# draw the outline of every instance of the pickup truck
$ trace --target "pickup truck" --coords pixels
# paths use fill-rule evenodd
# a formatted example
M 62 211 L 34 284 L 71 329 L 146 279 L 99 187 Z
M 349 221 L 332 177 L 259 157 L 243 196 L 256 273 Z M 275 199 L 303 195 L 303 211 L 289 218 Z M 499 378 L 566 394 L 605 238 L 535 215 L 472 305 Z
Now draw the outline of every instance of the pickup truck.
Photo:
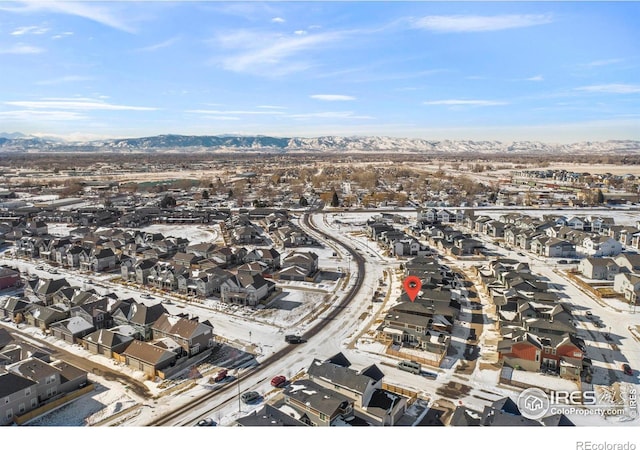
M 229 372 L 225 369 L 223 369 L 219 371 L 214 378 L 215 383 L 216 382 L 219 382 L 223 380 L 227 377 L 228 373 Z

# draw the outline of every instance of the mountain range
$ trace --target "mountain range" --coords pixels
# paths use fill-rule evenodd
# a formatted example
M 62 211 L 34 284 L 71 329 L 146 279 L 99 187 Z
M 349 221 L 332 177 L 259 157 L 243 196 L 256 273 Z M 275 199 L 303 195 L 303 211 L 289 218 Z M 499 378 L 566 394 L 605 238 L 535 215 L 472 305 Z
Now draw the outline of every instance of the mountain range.
M 93 151 L 122 153 L 141 152 L 258 152 L 281 153 L 306 152 L 391 152 L 450 153 L 495 153 L 550 154 L 554 153 L 573 154 L 633 154 L 640 153 L 640 141 L 626 140 L 591 141 L 568 144 L 554 144 L 535 141 L 517 141 L 511 142 L 464 140 L 436 140 L 370 136 L 352 137 L 327 136 L 311 138 L 294 137 L 242 136 L 225 135 L 211 136 L 164 135 L 136 138 L 111 139 L 81 142 L 66 142 L 55 139 L 27 136 L 20 133 L 0 133 L 0 152 L 89 152 Z

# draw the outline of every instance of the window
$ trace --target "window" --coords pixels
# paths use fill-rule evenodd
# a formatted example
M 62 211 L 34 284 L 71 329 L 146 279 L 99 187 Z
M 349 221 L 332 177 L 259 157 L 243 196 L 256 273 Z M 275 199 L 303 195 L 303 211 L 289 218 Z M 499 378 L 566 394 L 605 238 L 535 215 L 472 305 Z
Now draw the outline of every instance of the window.
M 540 356 L 539 352 L 536 352 L 535 359 L 536 362 L 539 362 L 540 358 Z
M 327 417 L 324 413 L 320 413 L 320 420 L 325 421 L 327 421 Z
M 6 412 L 6 417 L 7 419 L 11 419 L 13 416 L 13 414 L 12 409 L 8 409 Z
M 10 401 L 9 397 L 5 397 L 4 400 L 4 404 L 8 404 Z
M 27 397 L 31 395 L 31 390 L 30 388 L 26 388 L 25 391 L 25 396 L 27 396 Z
M 31 398 L 31 407 L 34 408 L 37 406 L 37 401 L 34 397 L 32 400 Z
M 21 414 L 25 412 L 25 404 L 23 403 L 22 402 L 19 406 L 19 413 Z
M 575 352 L 574 351 L 573 356 L 577 358 L 581 358 L 582 357 L 582 353 L 580 352 Z
M 556 348 L 552 348 L 551 354 L 554 355 L 556 355 L 556 350 L 557 352 Z

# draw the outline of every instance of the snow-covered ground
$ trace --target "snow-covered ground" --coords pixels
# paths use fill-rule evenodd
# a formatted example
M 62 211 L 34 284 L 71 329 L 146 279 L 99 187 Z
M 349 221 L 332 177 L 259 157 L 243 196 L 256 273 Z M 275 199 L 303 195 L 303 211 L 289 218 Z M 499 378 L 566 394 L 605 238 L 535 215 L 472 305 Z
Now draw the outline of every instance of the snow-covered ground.
M 205 242 L 209 243 L 220 243 L 222 235 L 218 224 L 196 225 L 192 225 L 178 224 L 174 225 L 164 224 L 153 224 L 141 228 L 138 230 L 150 233 L 160 233 L 167 237 L 176 237 L 185 238 L 189 240 L 190 245 L 197 244 Z M 48 233 L 57 236 L 67 236 L 70 230 L 78 227 L 63 223 L 48 223 Z

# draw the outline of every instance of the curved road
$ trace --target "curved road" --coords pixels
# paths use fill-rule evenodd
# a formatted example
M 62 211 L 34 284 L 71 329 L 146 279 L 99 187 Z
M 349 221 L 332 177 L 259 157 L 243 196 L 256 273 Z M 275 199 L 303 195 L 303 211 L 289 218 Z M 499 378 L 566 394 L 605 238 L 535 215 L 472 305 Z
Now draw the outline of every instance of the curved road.
M 310 220 L 309 213 L 304 213 L 303 223 L 315 233 L 330 241 L 346 249 L 356 262 L 358 275 L 354 284 L 339 303 L 329 310 L 326 317 L 321 320 L 302 336 L 307 341 L 311 340 L 326 327 L 329 323 L 340 315 L 356 296 L 362 287 L 364 280 L 365 260 L 355 249 L 339 241 L 330 235 L 318 229 Z M 168 413 L 153 420 L 149 425 L 154 426 L 168 425 L 193 408 L 206 403 L 221 393 L 237 388 L 238 380 L 236 379 L 215 390 L 207 393 L 180 407 Z M 290 344 L 263 360 L 260 365 L 252 367 L 243 374 L 243 378 L 263 372 L 273 364 L 294 351 L 298 347 Z M 215 406 L 218 407 L 235 399 L 236 395 Z

